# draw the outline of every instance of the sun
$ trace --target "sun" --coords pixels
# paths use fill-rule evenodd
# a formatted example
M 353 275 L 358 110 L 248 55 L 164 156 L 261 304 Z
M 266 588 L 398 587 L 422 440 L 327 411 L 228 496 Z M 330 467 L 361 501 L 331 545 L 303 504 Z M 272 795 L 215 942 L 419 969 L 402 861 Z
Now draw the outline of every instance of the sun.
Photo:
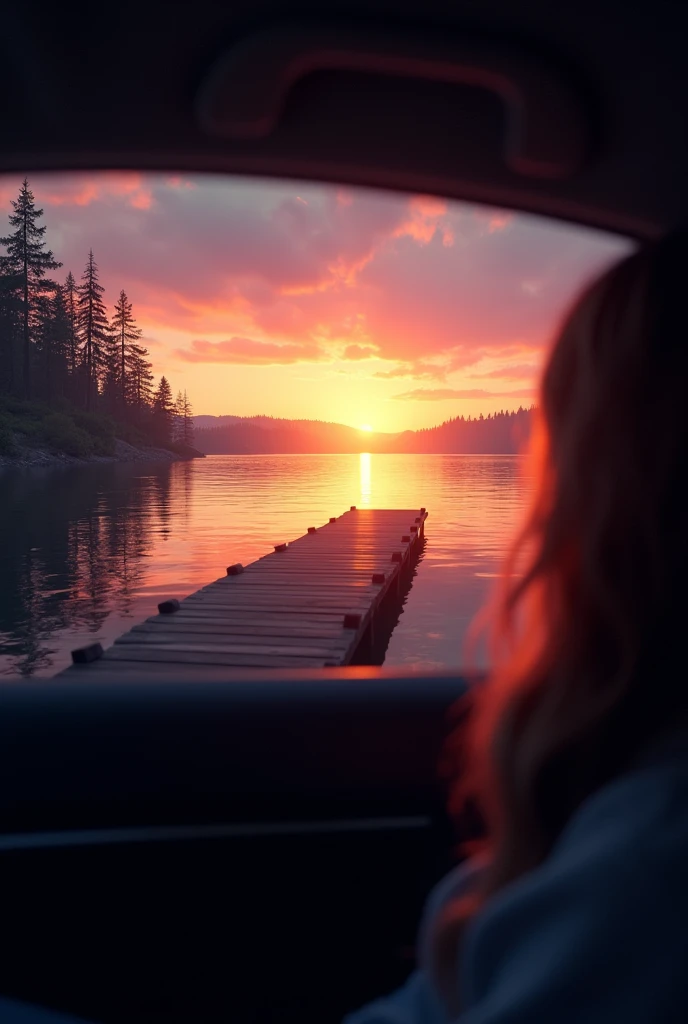
M 359 429 L 364 432 L 372 432 L 373 429 L 371 425 L 366 424 L 362 425 L 361 425 Z

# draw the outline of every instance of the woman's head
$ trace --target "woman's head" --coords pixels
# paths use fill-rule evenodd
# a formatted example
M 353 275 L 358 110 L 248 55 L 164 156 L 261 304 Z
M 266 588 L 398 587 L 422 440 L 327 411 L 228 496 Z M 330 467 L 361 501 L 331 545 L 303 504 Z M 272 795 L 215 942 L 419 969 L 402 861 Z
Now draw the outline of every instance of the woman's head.
M 682 233 L 641 249 L 604 274 L 581 297 L 565 320 L 543 376 L 532 452 L 535 486 L 530 512 L 506 562 L 501 588 L 491 612 L 493 632 L 492 675 L 477 689 L 468 725 L 459 735 L 462 773 L 456 794 L 476 802 L 487 828 L 487 845 L 492 865 L 486 881 L 486 896 L 543 860 L 579 803 L 633 759 L 659 730 L 688 708 L 688 690 L 672 666 L 682 650 L 688 574 L 688 536 L 684 498 L 688 476 L 688 340 L 682 309 L 688 286 L 688 234 Z

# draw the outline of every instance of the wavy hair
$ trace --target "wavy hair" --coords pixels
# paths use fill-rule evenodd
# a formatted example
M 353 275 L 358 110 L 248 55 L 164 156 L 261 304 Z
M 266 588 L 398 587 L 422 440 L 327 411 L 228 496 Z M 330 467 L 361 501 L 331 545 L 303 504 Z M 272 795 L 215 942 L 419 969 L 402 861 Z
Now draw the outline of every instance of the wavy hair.
M 507 557 L 499 590 L 490 609 L 492 668 L 488 680 L 473 689 L 469 718 L 453 742 L 461 772 L 453 793 L 454 806 L 476 806 L 485 827 L 486 873 L 473 899 L 448 907 L 435 935 L 440 986 L 454 1011 L 457 957 L 465 924 L 486 899 L 542 862 L 583 800 L 628 766 L 660 732 L 688 710 L 688 686 L 674 665 L 683 656 L 688 574 L 688 336 L 683 298 L 688 292 L 688 233 L 682 232 L 638 250 L 605 273 L 584 292 L 564 322 L 543 375 L 531 451 L 536 485 L 526 520 Z

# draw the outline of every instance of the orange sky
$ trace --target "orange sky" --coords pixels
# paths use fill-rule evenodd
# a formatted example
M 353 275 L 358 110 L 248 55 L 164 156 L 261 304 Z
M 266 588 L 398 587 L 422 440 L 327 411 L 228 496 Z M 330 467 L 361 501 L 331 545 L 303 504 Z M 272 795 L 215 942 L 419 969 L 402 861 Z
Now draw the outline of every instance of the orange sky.
M 79 279 L 90 246 L 99 266 L 109 313 L 122 287 L 132 301 L 157 373 L 167 375 L 175 392 L 186 388 L 196 413 L 275 416 L 326 419 L 385 431 L 429 426 L 451 417 L 531 404 L 544 351 L 565 308 L 589 276 L 627 251 L 628 243 L 603 234 L 522 215 L 431 198 L 321 185 L 239 178 L 109 173 L 31 176 L 30 181 L 48 228 L 46 237 L 57 258 Z M 0 179 L 0 208 L 7 211 L 20 185 L 20 177 Z

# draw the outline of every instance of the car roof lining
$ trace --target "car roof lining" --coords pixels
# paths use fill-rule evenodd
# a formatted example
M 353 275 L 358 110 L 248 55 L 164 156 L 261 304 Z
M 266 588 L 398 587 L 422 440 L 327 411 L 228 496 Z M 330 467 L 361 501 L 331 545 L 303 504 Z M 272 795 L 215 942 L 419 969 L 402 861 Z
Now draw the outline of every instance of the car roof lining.
M 294 23 L 315 25 L 322 16 L 322 4 L 303 3 L 292 10 L 274 0 L 239 1 L 228 8 L 198 0 L 191 16 L 160 19 L 157 7 L 142 4 L 127 32 L 118 32 L 117 15 L 93 10 L 77 0 L 69 20 L 45 4 L 30 0 L 12 11 L 13 25 L 0 41 L 0 87 L 6 99 L 2 121 L 1 171 L 17 173 L 45 170 L 112 169 L 200 171 L 311 179 L 435 194 L 542 214 L 643 238 L 653 237 L 683 220 L 687 212 L 688 138 L 675 98 L 688 95 L 688 65 L 685 61 L 680 7 L 669 0 L 642 1 L 631 8 L 617 0 L 565 0 L 554 9 L 542 0 L 528 0 L 517 7 L 505 0 L 464 0 L 460 8 L 434 0 L 423 5 L 399 0 L 392 8 L 381 0 L 336 3 L 338 21 L 423 39 L 440 37 L 460 53 L 477 37 L 484 49 L 536 57 L 576 82 L 591 118 L 592 145 L 582 166 L 565 179 L 551 180 L 520 175 L 504 158 L 505 111 L 495 95 L 474 84 L 375 73 L 368 62 L 354 69 L 320 62 L 290 88 L 281 117 L 271 133 L 257 138 L 222 138 L 208 131 L 198 114 L 198 90 L 218 60 L 257 26 L 272 26 L 273 37 L 292 31 Z M 256 64 L 257 79 L 269 69 L 269 50 Z M 126 75 L 112 74 L 116 66 L 126 67 Z

